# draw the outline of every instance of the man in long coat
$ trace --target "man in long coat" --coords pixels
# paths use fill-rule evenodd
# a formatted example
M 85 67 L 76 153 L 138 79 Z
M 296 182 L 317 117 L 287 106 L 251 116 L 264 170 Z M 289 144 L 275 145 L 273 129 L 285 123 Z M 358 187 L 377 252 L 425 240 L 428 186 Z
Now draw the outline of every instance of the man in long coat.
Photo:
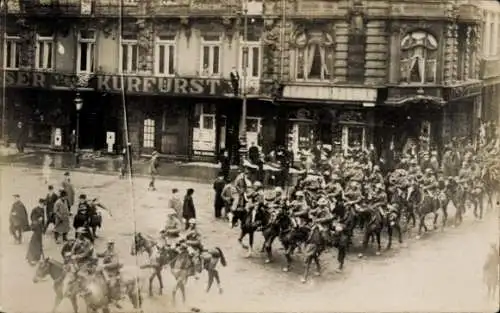
M 68 209 L 71 209 L 72 205 L 73 206 L 75 199 L 75 193 L 74 188 L 70 180 L 70 174 L 69 172 L 65 172 L 64 177 L 64 179 L 62 183 L 63 190 L 65 191 L 66 195 L 66 199 L 68 202 Z
M 224 174 L 220 173 L 217 178 L 213 185 L 213 188 L 215 192 L 214 209 L 214 214 L 215 218 L 221 218 L 222 210 L 224 206 L 224 200 L 222 196 L 222 192 L 226 184 L 226 182 L 224 179 Z
M 182 216 L 185 221 L 185 229 L 189 229 L 189 220 L 193 218 L 195 219 L 196 217 L 196 212 L 192 196 L 194 193 L 194 189 L 190 188 L 189 188 L 186 193 L 184 199 Z
M 70 229 L 70 212 L 69 205 L 66 192 L 63 190 L 61 190 L 59 199 L 56 202 L 54 206 L 55 222 L 54 234 L 56 242 L 59 242 L 59 236 L 62 235 L 63 241 L 67 241 L 67 234 Z
M 38 204 L 31 212 L 30 216 L 31 224 L 32 236 L 29 244 L 27 253 L 26 258 L 29 264 L 33 266 L 39 261 L 43 253 L 43 234 L 45 227 L 45 213 L 46 199 L 39 199 Z
M 57 194 L 56 194 L 52 185 L 48 185 L 48 193 L 45 199 L 46 207 L 45 205 L 46 215 L 44 233 L 45 233 L 47 229 L 49 224 L 55 224 L 54 207 L 54 205 L 58 198 Z
M 10 232 L 14 238 L 16 243 L 22 243 L 22 236 L 23 232 L 29 228 L 29 224 L 28 217 L 25 205 L 21 202 L 19 194 L 14 194 L 14 202 L 11 209 L 9 223 L 10 221 Z

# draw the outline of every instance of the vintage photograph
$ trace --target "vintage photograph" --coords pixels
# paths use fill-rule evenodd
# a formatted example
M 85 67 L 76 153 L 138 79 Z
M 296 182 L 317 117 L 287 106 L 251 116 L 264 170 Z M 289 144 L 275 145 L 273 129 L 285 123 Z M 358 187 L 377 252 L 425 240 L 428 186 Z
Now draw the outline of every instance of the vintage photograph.
M 496 312 L 500 307 L 500 2 L 495 0 L 0 0 L 0 313 L 322 312 Z

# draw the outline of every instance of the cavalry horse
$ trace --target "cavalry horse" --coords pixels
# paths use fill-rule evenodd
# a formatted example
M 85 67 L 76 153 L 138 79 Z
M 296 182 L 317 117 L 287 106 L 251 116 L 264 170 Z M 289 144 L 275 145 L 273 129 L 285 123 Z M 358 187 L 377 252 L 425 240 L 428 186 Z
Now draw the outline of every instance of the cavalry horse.
M 494 300 L 498 294 L 496 291 L 500 284 L 500 274 L 499 270 L 500 266 L 500 259 L 498 251 L 498 246 L 492 243 L 491 248 L 492 248 L 488 255 L 483 267 L 483 281 L 487 288 L 487 295 L 489 299 Z
M 419 187 L 418 187 L 412 192 L 416 192 L 420 194 L 418 198 L 422 200 L 416 206 L 419 221 L 418 226 L 418 234 L 417 238 L 420 238 L 423 228 L 427 233 L 428 229 L 426 223 L 425 225 L 425 220 L 426 216 L 432 213 L 434 215 L 433 224 L 433 228 L 437 230 L 437 220 L 439 215 L 438 211 L 440 206 L 439 200 L 433 197 Z
M 194 276 L 202 272 L 203 267 L 201 256 L 197 255 L 191 255 L 187 249 L 185 249 L 176 255 L 170 263 L 171 272 L 175 279 L 176 280 L 176 284 L 172 292 L 172 300 L 175 305 L 176 301 L 176 293 L 180 289 L 183 302 L 184 304 L 186 300 L 186 294 L 185 287 L 187 283 L 189 277 Z
M 68 284 L 68 280 L 72 277 L 66 271 L 63 264 L 50 258 L 43 258 L 39 263 L 32 282 L 37 283 L 44 279 L 48 274 L 54 282 L 54 290 L 56 295 L 52 312 L 55 312 L 64 297 L 68 297 L 71 301 L 74 313 L 78 313 L 77 294 L 82 296 L 89 312 L 95 312 L 101 309 L 103 313 L 109 313 L 110 300 L 113 292 L 109 287 L 102 274 L 96 273 L 87 275 L 79 274 L 76 283 Z M 121 273 L 123 286 L 123 290 L 119 291 L 121 296 L 122 293 L 126 294 L 135 309 L 141 308 L 142 302 L 141 293 L 137 276 L 137 269 L 133 268 L 122 269 Z
M 134 256 L 139 254 L 146 253 L 150 260 L 150 264 L 145 265 L 141 266 L 142 269 L 149 268 L 154 269 L 149 278 L 149 296 L 153 296 L 152 285 L 153 281 L 156 276 L 159 283 L 159 294 L 162 295 L 163 289 L 162 269 L 166 265 L 172 260 L 174 256 L 171 249 L 163 248 L 159 248 L 157 244 L 153 239 L 147 238 L 141 233 L 135 233 L 133 243 L 131 249 L 131 255 Z
M 271 209 L 269 221 L 262 231 L 264 237 L 264 241 L 263 248 L 266 255 L 265 263 L 269 263 L 273 261 L 272 250 L 272 245 L 275 239 L 279 237 L 283 232 L 289 229 L 292 223 L 291 219 L 289 217 L 285 208 L 276 208 L 272 210 Z
M 242 247 L 248 251 L 247 257 L 251 256 L 253 251 L 254 237 L 255 232 L 262 228 L 265 228 L 269 222 L 270 216 L 269 212 L 263 208 L 259 206 L 253 209 L 249 212 L 246 208 L 247 204 L 247 200 L 244 196 L 240 196 L 238 200 L 238 205 L 236 210 L 232 212 L 233 214 L 233 220 L 232 224 L 235 225 L 237 220 L 240 224 L 240 235 L 238 241 Z M 243 240 L 246 236 L 247 234 L 249 238 L 249 246 L 243 244 Z
M 456 210 L 455 215 L 454 225 L 457 226 L 463 222 L 463 215 L 466 209 L 465 203 L 466 205 L 466 199 L 467 195 L 464 187 L 453 180 L 448 184 L 447 189 L 448 198 L 449 198 Z
M 487 199 L 488 209 L 492 209 L 496 203 L 497 205 L 498 193 L 500 190 L 500 180 L 495 176 L 491 167 L 485 167 L 481 174 L 481 178 L 484 183 L 484 189 Z

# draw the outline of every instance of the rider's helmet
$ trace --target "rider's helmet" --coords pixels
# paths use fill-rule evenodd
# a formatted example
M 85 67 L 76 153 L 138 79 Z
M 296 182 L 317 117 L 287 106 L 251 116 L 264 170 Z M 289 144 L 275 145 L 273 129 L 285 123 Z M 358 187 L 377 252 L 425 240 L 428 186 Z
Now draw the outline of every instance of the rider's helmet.
M 378 165 L 374 165 L 373 168 L 373 172 L 380 172 L 380 167 Z
M 331 179 L 332 181 L 336 181 L 340 180 L 340 176 L 336 174 L 332 174 Z
M 262 183 L 259 181 L 255 181 L 253 184 L 253 186 L 255 189 L 260 188 L 262 187 Z
M 115 242 L 115 240 L 113 239 L 108 239 L 107 244 L 109 246 L 114 246 Z
M 279 193 L 282 194 L 283 193 L 283 189 L 282 188 L 278 186 L 278 187 L 275 188 L 274 191 L 277 195 Z
M 350 187 L 354 189 L 357 189 L 358 184 L 356 183 L 358 182 L 353 181 L 350 183 Z
M 342 225 L 340 224 L 336 224 L 335 227 L 335 232 L 341 232 L 343 229 Z
M 432 174 L 433 172 L 434 171 L 430 168 L 426 168 L 425 170 L 425 174 Z
M 328 202 L 324 197 L 322 197 L 318 200 L 317 205 L 320 206 L 325 206 L 329 203 Z
M 196 219 L 192 218 L 191 217 L 188 221 L 188 224 L 191 225 L 196 225 Z
M 299 190 L 299 192 L 298 190 L 295 194 L 297 198 L 302 197 L 304 197 L 304 192 Z
M 384 188 L 383 184 L 379 183 L 378 182 L 375 186 L 375 189 L 378 190 L 383 190 Z

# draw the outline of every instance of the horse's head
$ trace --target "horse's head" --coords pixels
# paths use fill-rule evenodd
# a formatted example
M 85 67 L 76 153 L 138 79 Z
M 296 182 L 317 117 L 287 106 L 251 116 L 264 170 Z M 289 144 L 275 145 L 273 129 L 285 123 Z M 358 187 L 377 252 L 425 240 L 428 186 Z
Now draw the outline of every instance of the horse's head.
M 392 210 L 388 213 L 387 218 L 388 223 L 391 227 L 394 226 L 396 224 L 399 216 L 398 212 Z
M 45 258 L 42 258 L 38 263 L 38 265 L 36 269 L 35 274 L 33 278 L 33 283 L 37 283 L 41 281 L 49 274 L 50 274 L 51 266 L 52 263 L 49 257 Z

